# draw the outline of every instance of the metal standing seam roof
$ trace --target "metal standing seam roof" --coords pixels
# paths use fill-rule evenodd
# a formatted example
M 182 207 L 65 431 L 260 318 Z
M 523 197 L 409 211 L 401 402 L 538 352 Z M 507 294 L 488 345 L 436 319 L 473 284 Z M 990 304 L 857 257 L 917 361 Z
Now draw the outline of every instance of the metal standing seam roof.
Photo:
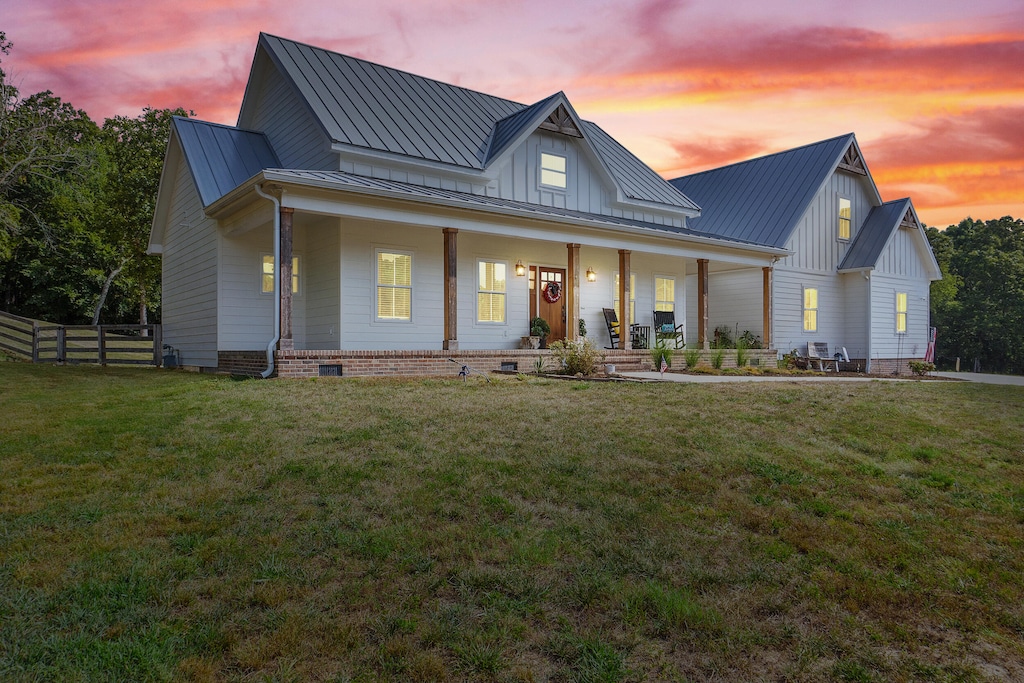
M 783 248 L 815 195 L 836 167 L 855 138 L 851 132 L 845 135 L 751 160 L 674 179 L 669 183 L 702 206 L 702 216 L 688 220 L 690 227 L 706 234 Z
M 859 229 L 838 270 L 870 269 L 875 267 L 881 254 L 893 233 L 898 229 L 910 205 L 910 198 L 904 198 L 882 204 L 871 209 L 863 225 Z
M 183 150 L 185 159 L 204 206 L 208 206 L 262 170 L 281 165 L 266 136 L 262 133 L 175 116 L 171 121 Z
M 553 98 L 564 95 L 558 93 L 529 106 L 261 32 L 260 44 L 289 79 L 333 142 L 483 171 L 497 155 L 488 153 L 489 146 L 498 150 L 518 133 L 527 120 Z M 626 197 L 697 211 L 699 207 L 591 122 L 582 121 L 584 135 L 607 165 Z
M 764 245 L 725 238 L 716 238 L 694 230 L 668 225 L 652 223 L 607 215 L 583 212 L 482 195 L 356 175 L 340 171 L 295 170 L 291 169 L 266 169 L 267 176 L 273 180 L 313 183 L 344 188 L 359 188 L 374 191 L 383 191 L 393 195 L 406 195 L 411 199 L 442 200 L 446 202 L 457 202 L 465 206 L 474 206 L 483 209 L 511 210 L 534 215 L 540 218 L 553 217 L 575 219 L 604 223 L 613 226 L 623 226 L 636 227 L 659 232 L 690 236 L 703 239 L 717 239 L 735 246 L 744 246 L 763 249 Z

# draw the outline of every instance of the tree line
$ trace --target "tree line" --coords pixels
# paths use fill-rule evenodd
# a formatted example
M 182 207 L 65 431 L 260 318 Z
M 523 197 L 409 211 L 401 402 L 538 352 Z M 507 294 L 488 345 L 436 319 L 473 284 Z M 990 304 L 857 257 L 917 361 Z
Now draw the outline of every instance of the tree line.
M 146 251 L 172 115 L 191 116 L 185 109 L 145 109 L 136 117 L 114 116 L 98 126 L 86 113 L 46 91 L 22 97 L 3 72 L 2 61 L 12 47 L 0 30 L 0 310 L 64 324 L 158 322 L 160 309 L 160 260 Z M 1024 374 L 1024 221 L 1006 217 L 987 221 L 967 219 L 944 230 L 929 227 L 926 232 L 944 277 L 931 289 L 932 323 L 938 330 L 938 362 L 949 367 L 959 358 L 970 368 Z
M 160 321 L 160 257 L 145 254 L 172 116 L 192 114 L 184 109 L 145 109 L 137 117 L 115 116 L 98 125 L 84 112 L 47 91 L 22 97 L 3 69 L 2 61 L 13 47 L 0 30 L 0 311 L 66 324 L 141 323 Z
M 1008 217 L 985 221 L 968 219 L 944 230 L 928 227 L 927 234 L 944 279 L 931 285 L 932 324 L 937 328 L 938 365 L 951 367 L 957 358 L 961 358 L 961 369 L 1024 374 L 1024 220 Z

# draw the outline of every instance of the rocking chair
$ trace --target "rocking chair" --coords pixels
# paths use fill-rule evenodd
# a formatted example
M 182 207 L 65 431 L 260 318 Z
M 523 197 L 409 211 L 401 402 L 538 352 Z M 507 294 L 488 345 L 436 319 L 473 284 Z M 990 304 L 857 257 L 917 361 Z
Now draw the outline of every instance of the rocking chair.
M 653 311 L 655 338 L 657 343 L 672 341 L 675 349 L 682 349 L 685 345 L 684 324 L 675 325 L 674 311 Z

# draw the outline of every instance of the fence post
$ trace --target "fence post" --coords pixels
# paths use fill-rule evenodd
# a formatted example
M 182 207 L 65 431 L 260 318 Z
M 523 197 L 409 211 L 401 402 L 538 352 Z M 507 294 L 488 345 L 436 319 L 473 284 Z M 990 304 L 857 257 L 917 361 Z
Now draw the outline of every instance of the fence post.
M 98 361 L 101 366 L 106 366 L 105 333 L 104 326 L 101 325 L 97 326 L 98 338 Z
M 32 363 L 39 363 L 39 324 L 36 322 L 32 322 Z
M 160 325 L 152 325 L 153 332 L 152 337 L 153 343 L 154 367 L 161 367 L 162 363 L 162 330 Z
M 56 361 L 63 364 L 66 360 L 66 328 L 62 325 L 57 327 L 56 356 Z

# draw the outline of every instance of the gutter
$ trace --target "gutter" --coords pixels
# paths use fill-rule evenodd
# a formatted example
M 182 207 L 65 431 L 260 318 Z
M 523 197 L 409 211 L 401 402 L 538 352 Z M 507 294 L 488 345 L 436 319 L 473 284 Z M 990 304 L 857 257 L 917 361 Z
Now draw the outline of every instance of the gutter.
M 259 196 L 271 201 L 274 206 L 274 230 L 273 234 L 275 274 L 274 283 L 274 336 L 267 346 L 267 367 L 261 374 L 261 378 L 268 379 L 274 372 L 275 368 L 274 351 L 280 339 L 280 275 L 281 271 L 280 264 L 280 201 L 274 196 L 263 192 L 262 185 L 257 183 L 252 187 Z

